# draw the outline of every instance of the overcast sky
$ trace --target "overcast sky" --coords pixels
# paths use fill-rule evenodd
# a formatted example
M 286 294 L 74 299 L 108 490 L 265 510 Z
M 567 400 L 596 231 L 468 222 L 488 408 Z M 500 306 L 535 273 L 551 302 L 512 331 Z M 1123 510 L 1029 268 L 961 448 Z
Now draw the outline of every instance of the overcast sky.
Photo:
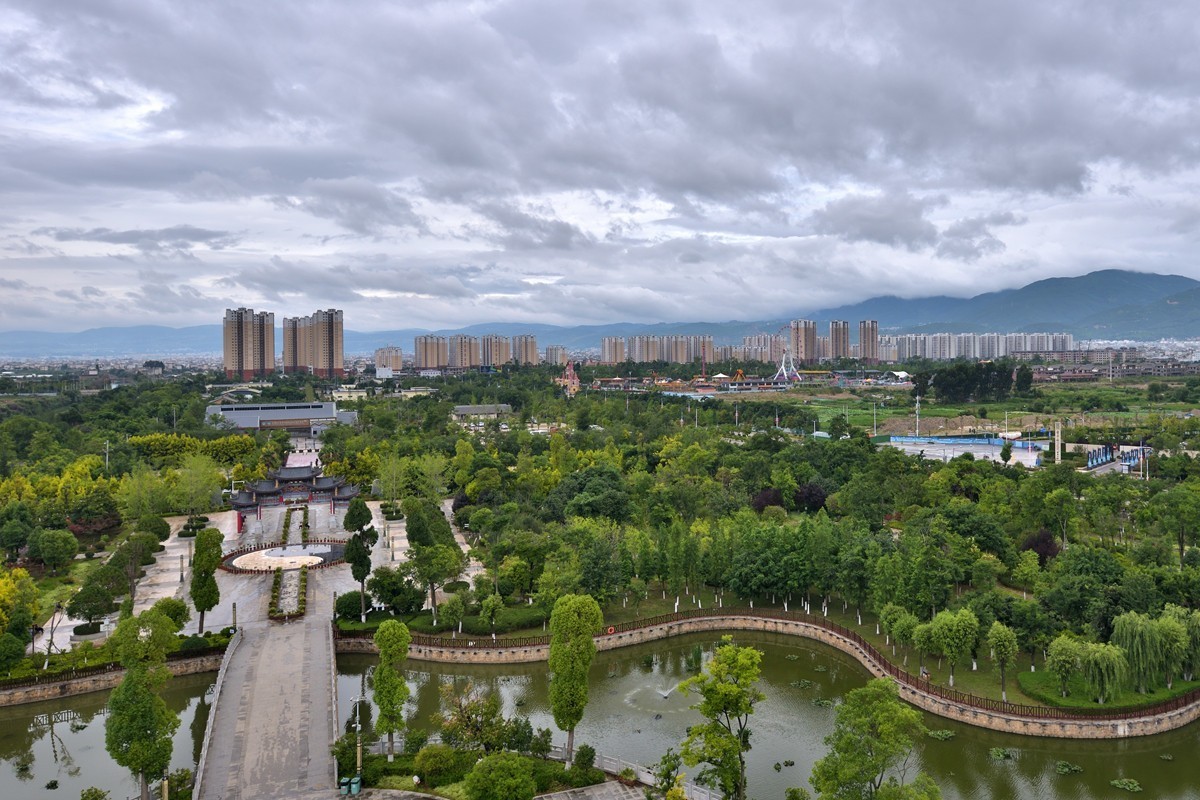
M 1194 253 L 1199 233 L 1200 17 L 1193 3 L 836 0 L 697 2 L 531 0 L 527 2 L 155 2 L 151 0 L 7 0 L 0 19 L 0 329 L 76 330 L 99 325 L 214 323 L 228 306 L 247 305 L 283 316 L 341 307 L 350 330 L 453 326 L 486 321 L 592 322 L 771 319 L 881 294 L 961 296 L 1110 267 L 1200 276 Z

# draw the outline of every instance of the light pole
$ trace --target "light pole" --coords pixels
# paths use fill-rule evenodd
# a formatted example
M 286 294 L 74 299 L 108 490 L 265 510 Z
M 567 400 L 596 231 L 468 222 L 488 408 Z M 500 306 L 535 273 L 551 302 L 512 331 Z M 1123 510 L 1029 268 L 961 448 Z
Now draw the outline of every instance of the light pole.
M 356 751 L 356 772 L 360 779 L 362 774 L 362 737 L 360 713 L 361 705 L 366 699 L 362 694 L 354 698 L 355 708 Z

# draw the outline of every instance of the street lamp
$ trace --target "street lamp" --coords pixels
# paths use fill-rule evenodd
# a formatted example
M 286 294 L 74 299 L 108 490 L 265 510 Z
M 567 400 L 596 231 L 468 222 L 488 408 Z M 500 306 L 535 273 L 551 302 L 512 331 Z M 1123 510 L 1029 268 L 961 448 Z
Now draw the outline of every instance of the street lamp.
M 354 697 L 355 709 L 356 751 L 356 770 L 360 780 L 362 775 L 362 730 L 360 715 L 361 703 L 366 701 L 366 697 L 362 695 Z

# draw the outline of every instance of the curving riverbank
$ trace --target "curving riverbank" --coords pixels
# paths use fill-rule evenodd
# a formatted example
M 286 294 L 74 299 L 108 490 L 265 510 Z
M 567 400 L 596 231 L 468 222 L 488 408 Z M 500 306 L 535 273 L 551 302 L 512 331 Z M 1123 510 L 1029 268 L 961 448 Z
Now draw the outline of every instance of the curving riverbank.
M 111 663 L 100 666 L 80 669 L 71 673 L 32 677 L 24 681 L 14 682 L 0 688 L 0 707 L 19 705 L 111 689 L 121 682 L 126 671 L 118 664 Z M 189 675 L 217 671 L 222 663 L 224 647 L 205 650 L 198 653 L 172 653 L 167 658 L 166 667 L 173 676 Z
M 610 650 L 690 633 L 741 630 L 780 633 L 814 639 L 853 656 L 875 677 L 890 677 L 897 682 L 901 697 L 922 710 L 978 727 L 1031 736 L 1078 739 L 1112 739 L 1150 735 L 1176 729 L 1200 719 L 1200 690 L 1137 711 L 1084 713 L 1050 707 L 1015 704 L 974 696 L 931 684 L 895 666 L 856 632 L 814 615 L 769 610 L 733 609 L 720 611 L 694 610 L 611 626 L 595 638 L 598 650 Z M 498 664 L 544 661 L 548 658 L 549 636 L 508 638 L 466 637 L 453 640 L 414 634 L 409 655 L 410 659 L 449 663 Z M 333 628 L 338 653 L 375 653 L 370 632 L 341 633 Z

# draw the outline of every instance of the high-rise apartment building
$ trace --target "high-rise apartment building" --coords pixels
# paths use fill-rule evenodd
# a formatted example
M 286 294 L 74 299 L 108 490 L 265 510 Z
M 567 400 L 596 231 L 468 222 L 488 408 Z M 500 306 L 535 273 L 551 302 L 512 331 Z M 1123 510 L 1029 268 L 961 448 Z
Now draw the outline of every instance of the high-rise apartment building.
M 513 336 L 511 345 L 513 361 L 520 365 L 535 365 L 539 363 L 539 353 L 536 336 L 526 334 Z
M 834 320 L 829 323 L 830 359 L 835 359 L 849 358 L 850 354 L 849 331 L 849 323 L 844 320 Z
M 306 372 L 317 376 L 329 378 L 344 377 L 343 311 L 335 309 L 315 311 L 310 317 L 283 318 L 283 368 L 286 373 Z
M 392 378 L 403 369 L 403 354 L 400 347 L 390 345 L 385 347 L 376 349 L 374 353 L 374 362 L 377 378 L 383 379 Z
M 789 328 L 789 338 L 788 347 L 795 360 L 806 363 L 816 363 L 821 357 L 818 351 L 818 339 L 815 321 L 801 319 L 791 321 Z
M 879 339 L 878 322 L 874 320 L 864 320 L 859 322 L 858 336 L 859 342 L 859 358 L 865 364 L 876 364 L 880 361 L 879 350 Z
M 661 360 L 661 349 L 660 337 L 651 335 L 639 335 L 626 338 L 626 353 L 628 360 L 637 363 L 655 362 Z
M 626 359 L 626 349 L 624 337 L 611 337 L 603 337 L 601 341 L 601 355 L 600 362 L 603 364 L 614 364 L 623 363 Z
M 544 363 L 560 366 L 567 365 L 569 358 L 567 347 L 561 345 L 547 345 L 545 352 Z
M 788 339 L 780 335 L 762 334 L 742 337 L 743 358 L 748 361 L 759 361 L 773 363 L 778 363 L 783 357 L 785 350 L 789 347 Z M 795 358 L 800 358 L 792 352 Z
M 414 368 L 419 369 L 443 369 L 449 365 L 449 351 L 447 339 L 441 336 L 426 335 L 414 337 Z
M 512 347 L 509 337 L 494 334 L 490 334 L 481 337 L 480 341 L 481 353 L 481 365 L 485 367 L 497 367 L 512 361 Z
M 481 366 L 481 351 L 479 339 L 473 336 L 465 335 L 451 335 L 448 340 L 448 366 L 452 369 L 469 369 Z
M 223 324 L 223 362 L 226 377 L 247 380 L 275 372 L 274 314 L 269 312 L 256 312 L 248 308 L 226 309 Z

